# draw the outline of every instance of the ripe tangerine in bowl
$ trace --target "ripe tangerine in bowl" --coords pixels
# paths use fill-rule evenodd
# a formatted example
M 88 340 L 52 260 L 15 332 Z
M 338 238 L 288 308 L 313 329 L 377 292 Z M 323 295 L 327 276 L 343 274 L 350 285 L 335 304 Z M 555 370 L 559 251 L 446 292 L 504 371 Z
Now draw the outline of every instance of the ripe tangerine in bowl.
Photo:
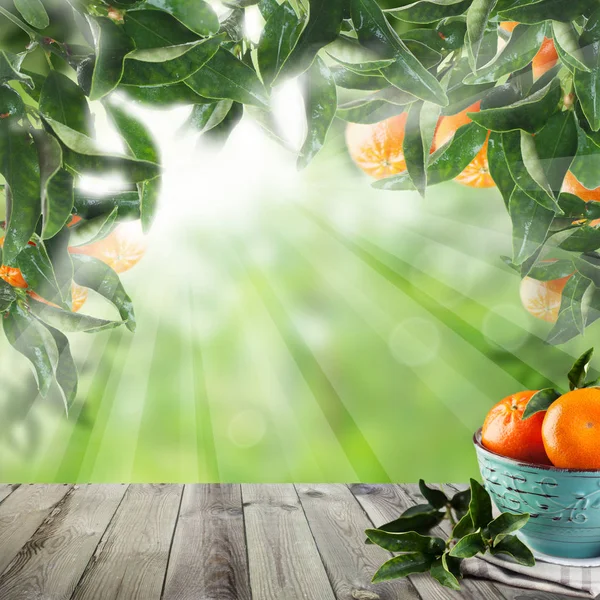
M 524 540 L 534 550 L 552 556 L 580 559 L 600 557 L 600 470 L 563 469 L 552 466 L 535 464 L 502 456 L 484 447 L 481 440 L 481 428 L 474 434 L 474 443 L 482 479 L 496 506 L 501 512 L 530 513 L 530 520 L 521 531 Z

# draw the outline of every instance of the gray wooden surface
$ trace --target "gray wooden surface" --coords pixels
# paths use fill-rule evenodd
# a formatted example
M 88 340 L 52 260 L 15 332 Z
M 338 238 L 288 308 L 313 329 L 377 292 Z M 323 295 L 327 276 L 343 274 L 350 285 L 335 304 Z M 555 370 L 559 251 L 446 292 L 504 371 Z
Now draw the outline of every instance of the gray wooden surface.
M 278 484 L 274 485 L 199 484 L 65 485 L 0 485 L 0 600 L 455 600 L 563 600 L 557 596 L 519 590 L 485 581 L 464 580 L 461 593 L 443 588 L 425 574 L 376 586 L 369 582 L 374 572 L 390 555 L 378 547 L 364 545 L 364 530 L 394 518 L 409 506 L 422 500 L 415 485 Z

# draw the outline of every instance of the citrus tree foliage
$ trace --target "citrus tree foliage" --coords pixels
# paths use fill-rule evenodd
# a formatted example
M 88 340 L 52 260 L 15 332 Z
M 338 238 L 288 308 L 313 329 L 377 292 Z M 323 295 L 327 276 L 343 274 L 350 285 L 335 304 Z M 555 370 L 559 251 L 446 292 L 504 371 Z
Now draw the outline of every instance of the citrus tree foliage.
M 140 218 L 146 231 L 152 222 L 160 183 L 159 156 L 151 137 L 130 109 L 139 103 L 157 108 L 184 104 L 191 108 L 186 127 L 222 143 L 246 111 L 271 135 L 283 143 L 269 106 L 272 88 L 297 77 L 303 90 L 308 134 L 299 153 L 298 166 L 303 169 L 321 149 L 334 119 L 369 124 L 406 111 L 408 116 L 404 148 L 408 170 L 373 185 L 384 190 L 419 190 L 455 178 L 489 140 L 489 166 L 513 222 L 513 257 L 506 261 L 522 274 L 545 280 L 573 274 L 565 288 L 559 319 L 550 337 L 557 344 L 579 333 L 600 314 L 600 230 L 589 224 L 600 215 L 600 205 L 560 192 L 568 168 L 589 188 L 600 186 L 600 9 L 596 0 L 427 0 L 381 4 L 374 0 L 223 0 L 220 5 L 198 0 L 29 0 L 1 0 L 0 25 L 18 30 L 25 40 L 19 48 L 0 42 L 0 167 L 7 208 L 1 264 L 21 269 L 29 288 L 17 289 L 0 280 L 0 308 L 8 341 L 33 362 L 42 394 L 56 380 L 68 403 L 75 397 L 77 376 L 64 332 L 99 331 L 123 324 L 134 330 L 133 307 L 115 272 L 93 258 L 69 253 L 69 247 L 102 238 L 122 219 Z M 70 312 L 72 280 L 102 294 L 116 306 L 120 319 L 109 321 Z M 480 99 L 481 109 L 446 145 L 429 154 L 438 117 L 458 113 Z M 91 115 L 102 107 L 124 140 L 125 154 L 107 154 L 95 141 Z M 127 184 L 116 192 L 98 197 L 81 192 L 79 184 L 82 174 L 104 175 L 118 170 Z M 556 67 L 534 80 L 531 62 L 546 38 L 553 38 L 560 58 Z M 263 25 L 259 38 L 248 39 L 244 23 L 247 10 L 260 11 Z M 520 23 L 510 34 L 498 26 L 503 20 Z M 129 109 L 114 101 L 119 92 L 131 101 Z M 57 306 L 53 307 L 31 299 L 31 291 Z M 83 219 L 69 228 L 73 214 Z M 64 11 L 49 10 L 59 2 Z

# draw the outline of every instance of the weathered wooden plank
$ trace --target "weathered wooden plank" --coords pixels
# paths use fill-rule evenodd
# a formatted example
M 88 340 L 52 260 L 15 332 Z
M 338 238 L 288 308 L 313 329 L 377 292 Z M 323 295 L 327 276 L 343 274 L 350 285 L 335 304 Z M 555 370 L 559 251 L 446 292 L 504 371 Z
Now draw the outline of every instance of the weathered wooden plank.
M 1 503 L 15 490 L 20 486 L 17 484 L 0 484 L 0 503 Z
M 87 485 L 82 487 L 76 486 L 55 511 L 41 525 L 15 558 L 0 578 L 0 598 L 50 598 L 54 600 L 69 600 L 86 566 L 124 495 L 127 485 Z
M 309 599 L 336 600 L 333 591 L 293 485 L 257 485 L 251 484 L 242 486 L 251 587 L 253 600 L 305 600 Z
M 196 484 L 185 486 L 181 508 L 169 561 L 163 600 L 251 600 L 242 507 L 241 486 L 223 484 L 205 485 Z
M 22 485 L 6 498 L 0 505 L 0 574 L 4 571 L 46 518 L 50 512 L 73 488 L 69 485 Z
M 364 530 L 373 526 L 363 510 L 346 486 L 339 484 L 296 485 L 299 497 L 334 591 L 337 600 L 354 600 L 358 598 L 367 598 L 371 600 L 412 600 L 421 598 L 412 583 L 407 579 L 392 583 L 378 584 L 371 584 L 372 576 L 383 563 L 391 558 L 391 554 L 376 546 L 367 546 L 364 542 Z
M 129 487 L 122 502 L 73 594 L 73 600 L 160 600 L 169 552 L 183 490 L 183 485 L 161 484 L 137 484 Z
M 349 486 L 352 492 L 376 525 L 380 525 L 399 516 L 403 510 L 416 503 L 414 498 L 402 486 L 357 484 Z M 491 583 L 480 581 L 464 580 L 461 585 L 461 592 L 456 592 L 441 586 L 427 574 L 412 575 L 410 579 L 425 600 L 504 600 L 501 594 Z M 443 532 L 435 529 L 431 533 L 439 535 Z

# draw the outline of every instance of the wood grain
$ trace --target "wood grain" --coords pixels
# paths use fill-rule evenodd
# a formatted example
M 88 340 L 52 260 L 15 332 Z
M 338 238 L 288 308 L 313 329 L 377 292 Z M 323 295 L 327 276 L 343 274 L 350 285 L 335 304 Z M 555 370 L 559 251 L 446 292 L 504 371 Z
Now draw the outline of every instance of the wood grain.
M 0 538 L 1 542 L 0 563 L 0 575 L 4 571 L 46 518 L 50 512 L 71 490 L 73 486 L 65 485 L 22 485 L 7 497 L 0 505 Z
M 252 596 L 254 600 L 336 600 L 294 487 L 290 484 L 278 485 L 251 485 L 242 485 Z
M 20 486 L 17 484 L 0 484 L 0 503 L 1 503 L 15 490 Z
M 160 600 L 170 547 L 181 500 L 183 486 L 168 484 L 141 484 L 130 486 L 73 595 L 73 600 Z
M 125 493 L 126 485 L 85 485 L 74 489 L 43 523 L 15 558 L 0 579 L 0 598 L 50 598 L 54 600 L 69 600 L 85 568 Z
M 334 591 L 337 600 L 367 599 L 372 600 L 413 600 L 421 598 L 412 583 L 406 579 L 392 583 L 372 584 L 371 579 L 379 567 L 393 556 L 378 546 L 365 544 L 364 530 L 373 526 L 366 514 L 346 486 L 339 484 L 296 485 L 299 497 Z
M 223 484 L 205 485 L 185 485 L 181 509 L 169 562 L 163 600 L 251 600 L 240 486 Z

